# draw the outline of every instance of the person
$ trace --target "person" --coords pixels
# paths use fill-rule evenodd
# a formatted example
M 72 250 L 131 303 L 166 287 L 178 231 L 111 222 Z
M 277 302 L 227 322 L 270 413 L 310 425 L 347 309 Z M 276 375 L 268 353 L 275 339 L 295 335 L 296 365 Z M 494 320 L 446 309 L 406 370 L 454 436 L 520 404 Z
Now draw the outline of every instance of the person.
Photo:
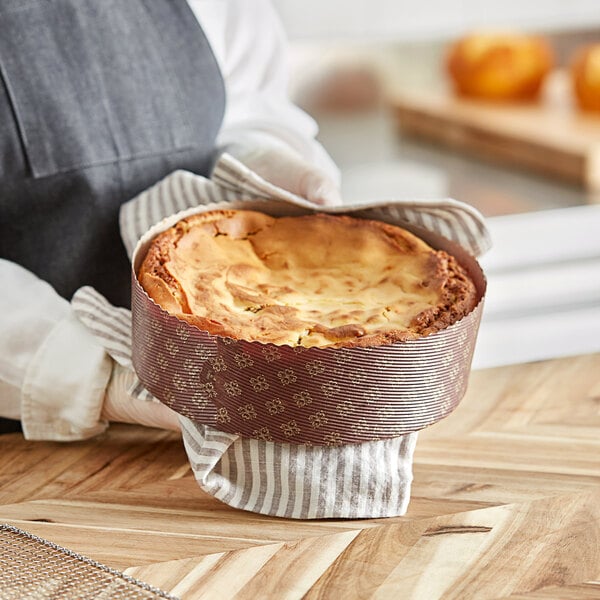
M 129 305 L 130 267 L 118 231 L 118 206 L 178 168 L 207 176 L 220 152 L 228 151 L 266 179 L 317 204 L 339 204 L 339 172 L 316 138 L 316 122 L 290 102 L 287 93 L 286 38 L 280 21 L 268 0 L 130 0 L 126 2 L 87 0 L 28 0 L 4 0 L 0 18 L 0 328 L 0 428 L 7 432 L 21 428 L 27 439 L 68 441 L 88 438 L 104 431 L 111 420 L 178 429 L 177 416 L 162 404 L 131 400 L 126 391 L 133 374 L 115 363 L 73 314 L 68 300 L 81 285 L 92 285 L 117 307 Z

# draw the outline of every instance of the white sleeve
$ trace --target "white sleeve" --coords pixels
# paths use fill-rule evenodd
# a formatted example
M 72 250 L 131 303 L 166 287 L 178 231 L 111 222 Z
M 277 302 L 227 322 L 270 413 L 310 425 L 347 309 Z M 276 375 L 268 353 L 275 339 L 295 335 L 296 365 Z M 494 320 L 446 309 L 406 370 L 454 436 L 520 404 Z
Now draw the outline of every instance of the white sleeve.
M 220 148 L 235 152 L 236 147 L 258 145 L 279 145 L 284 144 L 299 153 L 301 157 L 323 170 L 335 181 L 339 183 L 339 171 L 327 153 L 315 138 L 318 132 L 318 126 L 312 118 L 292 103 L 288 94 L 288 44 L 283 26 L 269 0 L 189 0 L 190 5 L 207 36 L 221 69 L 225 84 L 227 96 L 226 112 L 217 143 Z
M 108 425 L 99 419 L 105 391 L 111 373 L 112 362 L 104 350 L 72 313 L 69 303 L 58 295 L 51 286 L 17 264 L 0 259 L 0 280 L 4 284 L 0 297 L 0 416 L 21 420 L 25 438 L 66 441 L 88 438 L 102 432 Z

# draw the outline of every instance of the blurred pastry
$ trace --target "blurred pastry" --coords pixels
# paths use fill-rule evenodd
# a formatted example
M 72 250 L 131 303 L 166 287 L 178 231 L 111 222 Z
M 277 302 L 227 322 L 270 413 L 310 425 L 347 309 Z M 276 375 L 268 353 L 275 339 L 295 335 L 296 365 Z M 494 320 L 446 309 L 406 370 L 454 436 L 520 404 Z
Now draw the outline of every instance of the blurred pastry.
M 573 86 L 574 95 L 580 108 L 584 110 L 595 111 L 600 111 L 600 43 L 595 43 L 580 48 L 576 52 L 572 61 L 570 69 Z
M 402 228 L 381 222 L 342 215 L 313 214 L 302 216 L 276 218 L 256 211 L 220 210 L 197 214 L 183 219 L 154 239 L 138 273 L 139 282 L 153 300 L 168 312 L 210 333 L 237 339 L 294 346 L 343 347 L 372 346 L 413 339 L 439 331 L 461 319 L 476 306 L 476 289 L 471 279 L 454 257 L 432 248 L 420 239 Z
M 545 39 L 539 36 L 511 32 L 507 33 L 493 32 L 476 32 L 460 38 L 448 48 L 446 63 L 447 71 L 457 93 L 468 97 L 499 101 L 520 101 L 533 100 L 538 96 L 545 78 L 553 67 L 554 60 L 551 48 Z

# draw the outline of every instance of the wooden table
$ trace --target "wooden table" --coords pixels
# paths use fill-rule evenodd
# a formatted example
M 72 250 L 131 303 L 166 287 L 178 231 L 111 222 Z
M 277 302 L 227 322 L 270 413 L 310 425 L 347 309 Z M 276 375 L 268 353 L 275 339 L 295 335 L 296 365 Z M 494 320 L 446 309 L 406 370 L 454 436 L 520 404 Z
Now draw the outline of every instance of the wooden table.
M 206 598 L 384 598 L 464 599 L 508 598 L 600 598 L 600 355 L 596 354 L 473 372 L 467 396 L 452 416 L 421 433 L 416 452 L 412 500 L 405 518 L 350 521 L 300 522 L 264 517 L 231 509 L 203 493 L 193 479 L 179 437 L 173 434 L 130 426 L 114 426 L 102 438 L 71 444 L 25 442 L 19 435 L 0 437 L 0 519 L 187 599 Z

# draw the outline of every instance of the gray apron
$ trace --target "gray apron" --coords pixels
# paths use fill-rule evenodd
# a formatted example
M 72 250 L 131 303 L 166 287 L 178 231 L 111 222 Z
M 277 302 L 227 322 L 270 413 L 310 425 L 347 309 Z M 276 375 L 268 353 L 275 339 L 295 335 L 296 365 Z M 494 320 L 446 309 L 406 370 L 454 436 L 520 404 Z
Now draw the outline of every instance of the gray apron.
M 66 299 L 82 284 L 92 285 L 117 305 L 129 304 L 129 264 L 117 230 L 119 205 L 179 167 L 206 175 L 210 167 L 215 138 L 221 124 L 225 102 L 222 77 L 207 41 L 186 0 L 0 0 L 0 256 L 21 264 L 51 284 Z
M 48 282 L 67 300 L 82 285 L 92 285 L 116 305 L 128 306 L 130 293 L 130 267 L 118 230 L 118 206 L 179 167 L 207 176 L 212 163 L 215 139 L 221 124 L 225 102 L 224 82 L 208 42 L 186 0 L 0 0 L 0 257 L 19 263 Z

